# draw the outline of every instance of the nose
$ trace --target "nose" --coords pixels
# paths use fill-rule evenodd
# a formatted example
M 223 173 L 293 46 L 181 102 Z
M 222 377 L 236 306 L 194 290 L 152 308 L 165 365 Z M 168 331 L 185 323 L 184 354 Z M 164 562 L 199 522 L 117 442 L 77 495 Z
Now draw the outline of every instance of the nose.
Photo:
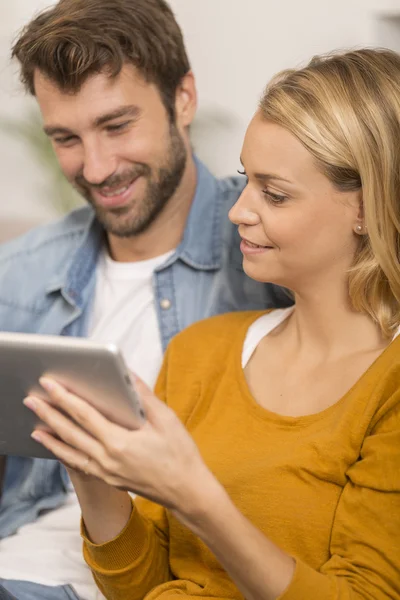
M 254 207 L 250 197 L 250 194 L 247 186 L 229 212 L 229 220 L 236 225 L 246 225 L 250 226 L 260 224 L 260 218 Z
M 99 140 L 96 139 L 86 144 L 84 151 L 83 166 L 82 173 L 86 181 L 94 185 L 103 183 L 108 177 L 114 174 L 117 168 L 116 159 Z

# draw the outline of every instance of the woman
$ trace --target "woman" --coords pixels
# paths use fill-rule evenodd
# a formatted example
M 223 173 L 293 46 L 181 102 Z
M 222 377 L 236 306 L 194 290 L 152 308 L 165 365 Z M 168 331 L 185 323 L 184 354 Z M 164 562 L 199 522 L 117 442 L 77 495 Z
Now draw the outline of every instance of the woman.
M 238 225 L 244 268 L 251 278 L 287 287 L 294 293 L 295 307 L 266 313 L 233 313 L 196 324 L 175 338 L 168 350 L 156 390 L 157 399 L 139 380 L 137 384 L 149 418 L 143 429 L 131 432 L 109 422 L 86 403 L 50 380 L 40 382 L 50 395 L 52 406 L 34 397 L 25 401 L 56 435 L 37 431 L 32 435 L 68 465 L 82 507 L 85 556 L 104 595 L 112 599 L 235 598 L 271 600 L 400 599 L 400 339 L 394 339 L 400 324 L 400 57 L 388 51 L 362 50 L 340 55 L 316 58 L 303 70 L 282 72 L 271 82 L 247 131 L 241 159 L 249 183 L 229 216 Z M 124 488 L 142 496 L 134 504 Z

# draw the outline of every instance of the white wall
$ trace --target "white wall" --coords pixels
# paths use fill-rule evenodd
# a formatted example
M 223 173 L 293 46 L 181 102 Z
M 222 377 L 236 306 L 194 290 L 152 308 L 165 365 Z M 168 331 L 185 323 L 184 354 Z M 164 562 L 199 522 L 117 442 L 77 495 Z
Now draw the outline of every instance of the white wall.
M 259 96 L 268 79 L 278 70 L 297 65 L 307 60 L 314 54 L 334 49 L 366 45 L 385 45 L 400 50 L 400 0 L 245 0 L 169 0 L 183 28 L 193 67 L 197 77 L 200 101 L 201 130 L 195 129 L 198 150 L 210 163 L 217 175 L 235 172 L 246 124 L 253 113 Z M 5 134 L 0 126 L 0 143 L 2 194 L 0 205 L 0 223 L 11 217 L 45 220 L 53 217 L 54 212 L 49 204 L 49 177 L 23 143 Z M 25 98 L 17 81 L 16 66 L 9 65 L 8 54 L 13 34 L 38 10 L 49 4 L 49 0 L 0 0 L 0 118 L 25 118 L 32 106 L 32 102 Z

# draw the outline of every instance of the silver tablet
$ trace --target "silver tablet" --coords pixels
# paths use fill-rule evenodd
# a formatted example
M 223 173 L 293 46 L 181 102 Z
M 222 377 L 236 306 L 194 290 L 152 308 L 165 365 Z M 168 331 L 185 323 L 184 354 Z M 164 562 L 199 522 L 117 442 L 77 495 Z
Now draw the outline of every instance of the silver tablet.
M 47 458 L 55 456 L 30 437 L 34 427 L 40 423 L 34 413 L 24 406 L 22 400 L 31 393 L 43 397 L 47 396 L 37 381 L 42 376 L 50 376 L 70 390 L 88 401 L 113 422 L 135 430 L 145 421 L 144 412 L 118 348 L 112 344 L 102 344 L 81 338 L 0 332 L 0 455 L 14 455 Z

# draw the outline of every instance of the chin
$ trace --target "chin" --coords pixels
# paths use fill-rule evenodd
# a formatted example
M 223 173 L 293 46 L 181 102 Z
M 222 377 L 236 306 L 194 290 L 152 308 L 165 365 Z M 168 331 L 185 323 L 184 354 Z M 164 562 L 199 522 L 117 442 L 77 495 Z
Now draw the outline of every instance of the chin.
M 243 269 L 246 275 L 252 279 L 258 282 L 263 283 L 268 283 L 283 287 L 290 289 L 290 285 L 287 278 L 286 278 L 280 273 L 275 270 L 269 269 L 263 269 L 258 266 L 251 264 L 247 264 L 245 260 L 243 263 Z
M 243 269 L 246 275 L 252 279 L 256 281 L 263 282 L 265 283 L 270 282 L 270 276 L 272 274 L 270 269 L 264 269 L 259 265 L 255 265 L 245 259 L 243 261 Z
M 126 214 L 114 214 L 102 211 L 96 211 L 97 219 L 107 233 L 120 237 L 129 237 L 137 233 L 136 229 L 141 229 L 139 219 L 130 213 Z

